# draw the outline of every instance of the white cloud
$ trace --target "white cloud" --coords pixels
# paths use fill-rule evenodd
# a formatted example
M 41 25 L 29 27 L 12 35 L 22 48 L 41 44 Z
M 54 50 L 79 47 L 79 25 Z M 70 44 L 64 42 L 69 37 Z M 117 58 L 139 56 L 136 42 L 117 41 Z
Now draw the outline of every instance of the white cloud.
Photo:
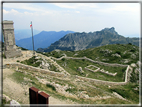
M 28 3 L 12 3 L 14 4 L 8 3 L 4 3 L 3 7 L 6 8 L 12 8 L 17 9 L 21 9 L 29 11 L 39 12 L 43 12 L 47 13 L 48 10 L 40 6 Z
M 51 3 L 61 8 L 65 8 L 74 9 L 81 9 L 85 8 L 85 10 L 87 6 L 88 10 L 90 8 L 97 8 L 97 5 L 94 3 Z
M 4 8 L 3 10 L 3 14 L 6 14 L 10 12 L 8 10 L 7 12 Z
M 33 15 L 33 13 L 27 12 L 27 11 L 23 13 L 26 15 Z
M 75 11 L 76 13 L 80 13 L 80 11 Z
M 14 9 L 9 10 L 11 11 L 5 11 L 7 10 L 3 9 L 3 14 L 15 14 L 13 15 L 18 14 L 20 13 L 16 10 Z
M 126 12 L 124 13 L 128 12 L 126 13 L 132 13 L 130 14 L 135 13 L 139 13 L 140 11 L 140 4 L 138 3 L 133 4 L 135 3 L 110 3 L 112 4 L 108 4 L 108 6 L 103 8 L 103 7 L 100 6 L 98 10 L 97 11 L 104 13 L 111 13 L 122 12 L 120 13 Z
M 34 29 L 41 30 L 54 31 L 67 30 L 71 30 L 81 32 L 83 31 L 88 32 L 92 31 L 91 32 L 103 29 L 105 27 L 115 27 L 116 30 L 119 34 L 124 35 L 139 33 L 140 29 L 140 5 L 137 3 L 125 3 L 127 4 L 121 3 L 70 3 L 50 3 L 44 4 L 44 6 L 36 4 L 19 4 L 17 5 L 16 3 L 12 5 L 11 6 L 10 3 L 6 5 L 4 5 L 3 14 L 4 20 L 8 19 L 13 20 L 15 24 L 15 28 L 19 28 L 23 29 L 25 28 L 29 28 L 29 25 L 30 21 L 33 21 L 34 27 Z

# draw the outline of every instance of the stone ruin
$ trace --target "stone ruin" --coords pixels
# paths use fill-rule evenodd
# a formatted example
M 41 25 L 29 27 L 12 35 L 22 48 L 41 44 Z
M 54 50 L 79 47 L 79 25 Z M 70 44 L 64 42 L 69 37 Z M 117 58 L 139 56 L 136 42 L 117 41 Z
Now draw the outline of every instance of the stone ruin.
M 18 57 L 22 55 L 21 51 L 18 49 L 17 48 L 15 44 L 15 37 L 14 32 L 13 21 L 9 21 L 5 20 L 4 22 L 3 20 L 3 28 L 4 42 L 4 51 L 6 58 L 9 58 Z

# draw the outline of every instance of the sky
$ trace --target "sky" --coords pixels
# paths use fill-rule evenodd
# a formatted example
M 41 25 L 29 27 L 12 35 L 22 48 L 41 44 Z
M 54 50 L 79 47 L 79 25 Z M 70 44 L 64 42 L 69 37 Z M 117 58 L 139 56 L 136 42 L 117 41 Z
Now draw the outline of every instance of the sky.
M 65 31 L 69 30 L 77 32 L 92 32 L 99 31 L 105 28 L 109 28 L 114 27 L 117 33 L 126 37 L 139 37 L 140 35 L 140 7 L 140 3 L 3 3 L 3 20 L 12 20 L 14 23 L 14 29 L 30 29 L 30 22 L 32 21 L 34 29 L 42 31 L 59 31 L 63 30 Z

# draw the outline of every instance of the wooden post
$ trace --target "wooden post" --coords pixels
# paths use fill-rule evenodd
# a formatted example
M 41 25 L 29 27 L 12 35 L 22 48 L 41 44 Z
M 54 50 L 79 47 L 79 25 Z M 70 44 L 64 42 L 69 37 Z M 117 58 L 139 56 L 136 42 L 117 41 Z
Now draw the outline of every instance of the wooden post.
M 29 93 L 30 103 L 30 107 L 31 105 L 32 104 L 38 104 L 38 91 L 40 90 L 36 89 L 38 88 L 33 87 L 29 88 Z
M 48 107 L 49 101 L 49 97 L 51 97 L 47 94 L 43 92 L 39 92 L 41 93 L 38 93 L 38 104 L 44 104 L 44 105 L 40 107 Z

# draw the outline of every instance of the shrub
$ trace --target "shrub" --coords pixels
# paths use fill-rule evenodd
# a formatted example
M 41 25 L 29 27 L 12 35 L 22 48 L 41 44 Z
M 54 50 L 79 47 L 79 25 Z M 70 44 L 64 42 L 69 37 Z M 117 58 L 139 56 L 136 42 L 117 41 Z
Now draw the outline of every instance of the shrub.
M 2 58 L 6 58 L 5 54 L 1 55 L 4 57 Z
M 130 82 L 135 83 L 139 80 L 139 74 L 134 72 L 134 71 L 131 73 Z
M 124 58 L 125 59 L 130 58 L 130 54 L 128 53 L 124 54 L 123 53 L 122 58 Z
M 132 43 L 128 43 L 128 45 L 132 45 Z
M 21 47 L 21 50 L 28 50 L 28 49 Z
M 121 52 L 119 51 L 114 52 L 116 53 L 120 55 L 121 55 Z
M 65 61 L 65 58 L 62 58 L 62 61 Z
M 53 86 L 49 84 L 46 84 L 46 86 L 50 88 L 55 91 L 56 91 L 56 88 Z
M 135 52 L 137 50 L 131 49 L 130 52 Z

